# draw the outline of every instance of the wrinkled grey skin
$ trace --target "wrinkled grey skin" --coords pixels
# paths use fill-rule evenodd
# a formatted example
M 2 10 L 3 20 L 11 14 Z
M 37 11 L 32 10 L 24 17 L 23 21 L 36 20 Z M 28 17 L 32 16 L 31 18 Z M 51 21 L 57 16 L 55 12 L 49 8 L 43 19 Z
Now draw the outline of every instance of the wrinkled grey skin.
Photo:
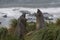
M 44 18 L 42 13 L 38 8 L 36 16 L 36 28 L 37 30 L 41 29 L 45 27 Z
M 18 21 L 15 34 L 16 35 L 20 38 L 23 39 L 26 29 L 26 20 L 24 12 L 19 18 Z

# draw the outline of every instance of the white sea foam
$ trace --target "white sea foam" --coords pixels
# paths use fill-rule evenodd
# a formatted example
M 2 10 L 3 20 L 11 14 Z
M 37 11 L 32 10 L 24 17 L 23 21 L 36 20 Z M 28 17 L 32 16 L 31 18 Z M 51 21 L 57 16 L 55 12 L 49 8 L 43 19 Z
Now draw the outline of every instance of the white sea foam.
M 56 8 L 28 8 L 20 7 L 17 7 L 13 8 L 0 8 L 0 13 L 6 13 L 8 15 L 6 16 L 10 16 L 6 19 L 3 19 L 2 21 L 4 26 L 5 25 L 6 26 L 10 23 L 8 22 L 7 21 L 14 17 L 16 18 L 20 18 L 18 17 L 23 13 L 20 13 L 20 10 L 27 10 L 31 12 L 32 13 L 37 12 L 37 9 L 40 9 L 43 13 L 46 12 L 52 14 L 53 14 L 55 19 L 60 17 L 60 7 Z M 15 9 L 14 11 L 12 10 Z M 10 18 L 9 19 L 9 17 L 10 17 Z
M 56 8 L 58 7 L 54 8 L 28 8 L 20 7 L 17 7 L 13 8 L 0 8 L 0 12 L 3 13 L 5 13 L 9 16 L 13 16 L 16 17 L 16 16 L 20 17 L 18 16 L 22 14 L 18 11 L 23 10 L 27 10 L 31 12 L 32 13 L 37 12 L 37 9 L 40 9 L 43 13 L 46 12 L 54 15 L 58 17 L 60 17 L 60 7 Z M 15 9 L 19 9 L 15 11 L 12 10 Z

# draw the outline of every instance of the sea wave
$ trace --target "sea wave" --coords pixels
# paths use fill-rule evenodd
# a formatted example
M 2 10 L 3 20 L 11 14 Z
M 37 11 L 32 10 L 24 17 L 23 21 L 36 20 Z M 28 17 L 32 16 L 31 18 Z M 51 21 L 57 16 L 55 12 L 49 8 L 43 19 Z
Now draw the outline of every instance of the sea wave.
M 0 13 L 4 13 L 7 14 L 8 18 L 4 19 L 1 19 L 3 23 L 3 25 L 8 26 L 8 24 L 11 22 L 9 22 L 11 18 L 19 18 L 22 13 L 19 12 L 22 10 L 27 10 L 31 12 L 32 13 L 37 12 L 37 9 L 39 9 L 43 12 L 42 13 L 46 12 L 50 14 L 54 15 L 54 17 L 55 19 L 60 18 L 60 7 L 56 7 L 55 9 L 55 7 L 51 8 L 31 8 L 19 7 L 14 7 L 10 8 L 0 8 Z M 16 9 L 15 10 L 15 11 L 12 10 Z
M 37 12 L 37 9 L 39 9 L 44 13 L 45 12 L 49 13 L 53 15 L 60 16 L 60 7 L 56 7 L 48 8 L 31 8 L 19 7 L 15 7 L 11 8 L 0 8 L 0 12 L 3 13 L 5 13 L 9 16 L 14 16 L 15 17 L 20 15 L 22 14 L 18 11 L 25 10 L 27 10 L 31 12 L 32 13 Z M 15 9 L 19 9 L 15 11 L 12 10 Z

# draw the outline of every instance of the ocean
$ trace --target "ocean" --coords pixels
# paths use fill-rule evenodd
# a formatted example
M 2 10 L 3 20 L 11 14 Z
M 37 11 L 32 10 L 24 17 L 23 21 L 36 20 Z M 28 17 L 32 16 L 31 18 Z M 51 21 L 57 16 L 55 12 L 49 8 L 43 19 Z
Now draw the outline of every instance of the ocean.
M 53 7 L 60 7 L 60 0 L 0 0 L 0 7 L 28 7 L 35 8 L 39 8 L 44 7 L 42 8 Z
M 37 12 L 37 9 L 40 9 L 43 13 L 46 12 L 50 14 L 54 15 L 54 17 L 55 19 L 60 18 L 60 0 L 0 0 L 0 13 L 4 13 L 11 17 L 15 17 L 17 20 L 21 14 L 19 11 L 22 10 L 27 10 L 31 12 L 32 13 Z M 13 9 L 16 9 L 14 12 Z
M 16 14 L 17 13 L 15 13 L 11 10 L 14 9 L 18 9 L 21 10 L 19 9 L 23 10 L 27 10 L 25 9 L 32 11 L 30 10 L 37 11 L 38 7 L 42 12 L 48 12 L 49 13 L 57 16 L 60 17 L 59 13 L 60 15 L 60 0 L 0 0 L 0 11 L 3 10 L 1 11 L 6 10 L 5 14 L 7 12 L 8 15 L 11 15 L 13 13 L 13 15 L 12 16 Z M 10 14 L 9 12 L 10 10 Z

